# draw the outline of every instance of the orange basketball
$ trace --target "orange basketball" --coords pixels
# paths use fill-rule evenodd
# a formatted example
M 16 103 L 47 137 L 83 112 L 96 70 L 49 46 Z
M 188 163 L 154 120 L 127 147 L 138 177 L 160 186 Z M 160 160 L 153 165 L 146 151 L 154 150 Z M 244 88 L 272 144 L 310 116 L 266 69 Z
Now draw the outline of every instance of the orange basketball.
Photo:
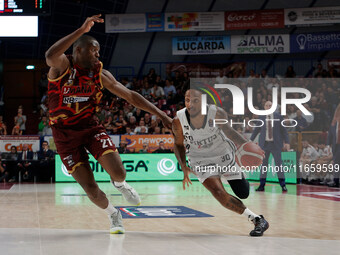
M 248 167 L 256 167 L 261 165 L 264 158 L 264 152 L 259 146 L 252 142 L 248 142 L 241 145 L 236 152 L 236 160 L 239 166 Z

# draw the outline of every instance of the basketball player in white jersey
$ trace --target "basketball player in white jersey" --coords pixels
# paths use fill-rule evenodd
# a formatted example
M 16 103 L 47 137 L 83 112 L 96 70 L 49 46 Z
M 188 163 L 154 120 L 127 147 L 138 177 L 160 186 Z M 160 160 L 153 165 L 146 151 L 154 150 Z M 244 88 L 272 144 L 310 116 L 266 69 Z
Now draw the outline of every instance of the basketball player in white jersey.
M 184 173 L 183 185 L 183 189 L 191 183 L 189 176 L 190 172 L 194 173 L 200 181 L 224 207 L 241 215 L 244 215 L 254 223 L 255 227 L 250 233 L 251 236 L 262 236 L 264 232 L 268 229 L 269 225 L 262 215 L 258 215 L 249 210 L 239 199 L 226 192 L 222 183 L 221 178 L 227 179 L 233 191 L 237 197 L 244 199 L 248 197 L 249 193 L 249 183 L 244 177 L 239 167 L 235 162 L 235 156 L 236 148 L 235 144 L 239 145 L 249 142 L 229 125 L 222 125 L 219 127 L 213 127 L 213 119 L 227 119 L 227 115 L 224 110 L 213 105 L 208 105 L 207 111 L 207 115 L 201 115 L 201 92 L 194 89 L 189 89 L 185 94 L 185 108 L 177 112 L 177 116 L 173 120 L 172 128 L 175 139 L 174 151 L 178 161 Z M 219 166 L 223 166 L 230 167 L 231 171 L 213 171 Z M 188 158 L 190 169 L 186 164 L 186 154 Z

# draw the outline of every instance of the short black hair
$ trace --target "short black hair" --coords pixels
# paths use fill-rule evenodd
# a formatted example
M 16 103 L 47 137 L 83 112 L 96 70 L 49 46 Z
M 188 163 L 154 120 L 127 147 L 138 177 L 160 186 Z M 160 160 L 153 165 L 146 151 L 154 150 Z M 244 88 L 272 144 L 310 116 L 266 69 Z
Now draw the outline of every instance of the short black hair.
M 80 46 L 80 47 L 84 47 L 89 43 L 94 40 L 97 41 L 94 37 L 87 35 L 83 35 L 75 41 L 73 45 L 73 53 L 77 47 Z

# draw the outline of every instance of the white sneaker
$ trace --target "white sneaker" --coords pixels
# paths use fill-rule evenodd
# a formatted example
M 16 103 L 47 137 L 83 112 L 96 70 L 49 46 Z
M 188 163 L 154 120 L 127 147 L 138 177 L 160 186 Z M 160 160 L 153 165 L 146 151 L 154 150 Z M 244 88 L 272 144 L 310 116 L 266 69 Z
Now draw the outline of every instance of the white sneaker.
M 111 222 L 110 229 L 110 234 L 124 234 L 125 232 L 122 222 L 122 217 L 121 213 L 119 209 L 117 209 L 117 212 L 115 212 L 109 216 L 110 224 Z
M 125 182 L 125 185 L 119 187 L 115 186 L 114 182 L 112 180 L 111 182 L 116 189 L 121 192 L 123 196 L 128 202 L 129 203 L 135 206 L 139 206 L 141 204 L 141 200 L 138 193 L 137 193 L 135 189 Z

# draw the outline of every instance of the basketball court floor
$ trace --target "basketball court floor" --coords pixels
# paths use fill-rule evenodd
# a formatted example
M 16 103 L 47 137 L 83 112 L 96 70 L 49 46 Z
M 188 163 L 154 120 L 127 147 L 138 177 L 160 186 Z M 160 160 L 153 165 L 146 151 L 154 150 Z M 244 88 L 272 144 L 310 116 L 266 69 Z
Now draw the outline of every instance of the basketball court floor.
M 253 190 L 259 183 L 251 183 L 251 195 L 243 202 L 256 213 L 265 215 L 271 226 L 263 237 L 248 237 L 249 231 L 254 227 L 245 218 L 223 208 L 199 182 L 195 181 L 188 190 L 182 191 L 182 182 L 141 182 L 131 183 L 141 195 L 143 207 L 137 208 L 129 206 L 119 193 L 108 183 L 98 183 L 115 206 L 119 207 L 123 213 L 126 235 L 109 235 L 109 222 L 105 212 L 92 204 L 78 184 L 72 183 L 42 184 L 0 184 L 0 255 L 15 254 L 63 254 L 177 254 L 262 254 L 340 254 L 340 189 L 301 185 L 288 185 L 288 194 L 281 194 L 281 188 L 276 184 L 267 184 L 265 193 L 258 193 Z M 227 185 L 227 191 L 232 192 Z

